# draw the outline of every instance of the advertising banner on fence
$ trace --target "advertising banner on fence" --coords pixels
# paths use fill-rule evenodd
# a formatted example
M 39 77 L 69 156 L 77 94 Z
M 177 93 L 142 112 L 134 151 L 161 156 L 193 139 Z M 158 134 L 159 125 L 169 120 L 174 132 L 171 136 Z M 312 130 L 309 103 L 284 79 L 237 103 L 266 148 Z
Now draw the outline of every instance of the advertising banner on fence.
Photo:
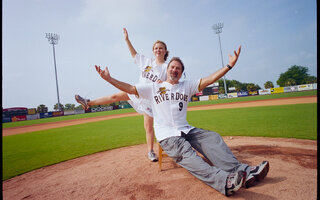
M 13 116 L 11 119 L 12 122 L 23 121 L 27 120 L 26 119 L 26 115 L 22 115 L 18 116 Z
M 237 96 L 239 97 L 248 96 L 248 92 L 246 91 L 240 91 L 242 92 L 237 92 Z
M 75 113 L 75 111 L 73 110 L 66 110 L 68 111 L 64 111 L 64 114 L 65 116 L 70 115 L 74 115 Z
M 32 120 L 39 119 L 40 118 L 40 114 L 38 112 L 37 114 L 29 115 L 27 115 L 27 120 Z
M 218 95 L 210 95 L 209 98 L 209 100 L 214 100 L 218 99 Z
M 201 92 L 198 93 L 196 93 L 196 96 L 200 96 L 204 94 Z
M 40 113 L 40 118 L 45 118 L 52 117 L 53 116 L 52 112 L 47 112 L 49 113 Z
M 62 111 L 56 111 L 52 112 L 52 115 L 53 117 L 62 116 L 64 115 L 64 112 Z
M 284 88 L 283 87 L 279 87 L 277 88 L 271 88 L 270 91 L 271 89 L 271 94 L 282 93 L 284 93 Z
M 306 84 L 302 85 L 298 85 L 298 91 L 312 90 L 313 89 L 312 84 Z
M 249 96 L 259 95 L 258 92 L 259 91 L 250 91 L 248 92 Z
M 84 114 L 85 112 L 85 110 L 81 110 L 83 109 L 79 110 L 74 110 L 74 113 L 77 114 Z
M 218 97 L 219 99 L 223 99 L 228 98 L 227 94 L 219 94 Z
M 91 108 L 91 112 L 97 112 L 106 111 L 113 110 L 113 106 L 109 106 L 107 107 L 103 107 Z
M 204 101 L 209 100 L 209 96 L 200 96 L 199 99 L 200 101 Z
M 271 94 L 271 93 L 270 89 L 266 89 L 262 90 L 263 89 L 259 90 L 259 95 L 266 95 Z
M 199 97 L 192 97 L 192 101 L 199 101 Z
M 2 117 L 2 123 L 11 122 L 11 117 Z
M 237 92 L 233 92 L 235 93 L 228 93 L 228 98 L 234 98 L 238 97 L 237 94 Z
M 32 109 L 28 109 L 28 115 L 32 115 L 36 114 L 36 108 L 30 108 Z
M 294 92 L 298 91 L 298 86 L 287 86 L 289 87 L 284 87 L 284 90 L 285 94 L 287 92 Z

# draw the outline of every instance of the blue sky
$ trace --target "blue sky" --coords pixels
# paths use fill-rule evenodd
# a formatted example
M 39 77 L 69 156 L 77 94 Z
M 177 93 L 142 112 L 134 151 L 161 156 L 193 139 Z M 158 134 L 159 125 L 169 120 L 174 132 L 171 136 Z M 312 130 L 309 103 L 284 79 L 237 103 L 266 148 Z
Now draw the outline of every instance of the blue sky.
M 213 25 L 220 22 L 224 23 L 221 37 L 222 51 L 225 65 L 228 61 L 228 54 L 232 54 L 238 46 L 242 44 L 242 51 L 237 64 L 233 70 L 226 74 L 227 79 L 256 84 L 263 88 L 266 81 L 272 81 L 275 85 L 280 75 L 293 65 L 298 65 L 308 67 L 310 75 L 317 76 L 317 45 L 316 0 L 310 0 L 193 0 L 70 0 L 66 1 L 62 0 L 2 0 L 2 108 L 19 107 L 35 108 L 41 104 L 45 104 L 51 111 L 57 102 L 57 97 L 52 47 L 45 37 L 45 33 L 56 33 L 60 35 L 59 43 L 55 47 L 59 89 L 60 103 L 64 104 L 71 103 L 79 105 L 74 99 L 74 94 L 79 94 L 91 99 L 115 93 L 119 91 L 100 78 L 94 68 L 95 64 L 103 67 L 108 66 L 111 74 L 118 79 L 133 84 L 138 81 L 138 68 L 133 62 L 123 37 L 123 27 L 127 28 L 130 39 L 137 52 L 152 58 L 152 45 L 157 39 L 166 42 L 169 52 L 169 59 L 174 56 L 180 57 L 184 62 L 186 69 L 186 79 L 195 79 L 207 76 L 221 67 L 221 60 L 218 37 L 212 29 Z

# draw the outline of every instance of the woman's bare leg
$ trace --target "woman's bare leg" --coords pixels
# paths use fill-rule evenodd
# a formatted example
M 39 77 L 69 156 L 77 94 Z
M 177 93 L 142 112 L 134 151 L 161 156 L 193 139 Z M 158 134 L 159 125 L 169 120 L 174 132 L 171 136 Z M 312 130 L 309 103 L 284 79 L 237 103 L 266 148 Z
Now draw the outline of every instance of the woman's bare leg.
M 101 105 L 108 104 L 116 102 L 130 100 L 127 93 L 123 92 L 118 92 L 120 93 L 116 93 L 112 95 L 108 96 L 101 97 L 93 100 L 91 100 L 88 102 L 86 103 L 90 106 L 97 105 Z
M 154 138 L 153 120 L 153 118 L 146 114 L 144 114 L 144 126 L 146 133 L 146 137 L 148 152 L 149 159 L 153 161 L 157 161 L 157 159 L 155 155 L 153 150 Z M 151 152 L 154 155 L 150 155 Z

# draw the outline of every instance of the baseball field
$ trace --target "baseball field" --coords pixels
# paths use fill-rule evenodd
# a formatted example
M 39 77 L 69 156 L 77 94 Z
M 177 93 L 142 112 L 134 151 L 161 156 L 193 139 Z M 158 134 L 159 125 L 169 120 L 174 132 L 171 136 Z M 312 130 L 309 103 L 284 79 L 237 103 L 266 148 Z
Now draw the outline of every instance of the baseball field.
M 164 170 L 159 172 L 157 163 L 152 163 L 147 160 L 146 155 L 145 133 L 143 127 L 143 117 L 135 113 L 133 109 L 119 110 L 60 117 L 7 124 L 3 124 L 3 199 L 193 199 L 195 193 L 203 199 L 222 199 L 226 198 L 191 175 L 184 169 L 176 165 L 168 157 L 164 161 L 163 166 Z M 246 97 L 199 102 L 191 102 L 188 112 L 188 120 L 191 125 L 220 133 L 240 161 L 253 165 L 257 165 L 263 160 L 270 160 L 270 170 L 266 179 L 258 185 L 249 189 L 242 189 L 232 198 L 239 199 L 316 199 L 317 189 L 316 173 L 317 167 L 317 92 L 313 91 L 284 94 Z

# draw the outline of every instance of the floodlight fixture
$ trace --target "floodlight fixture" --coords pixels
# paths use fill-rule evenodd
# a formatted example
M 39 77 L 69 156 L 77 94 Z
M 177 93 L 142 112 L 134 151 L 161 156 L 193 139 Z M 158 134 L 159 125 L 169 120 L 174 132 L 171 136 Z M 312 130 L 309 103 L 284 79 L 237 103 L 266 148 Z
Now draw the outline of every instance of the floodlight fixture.
M 49 33 L 46 33 L 46 36 L 45 36 L 48 40 L 51 45 L 52 43 L 53 49 L 54 64 L 55 70 L 56 85 L 57 91 L 58 106 L 58 110 L 61 111 L 59 96 L 58 82 L 57 73 L 56 62 L 55 53 L 55 49 L 54 45 L 58 44 L 58 39 L 59 41 L 60 37 L 58 34 Z
M 221 58 L 222 64 L 222 69 L 224 66 L 222 51 L 221 46 L 220 33 L 222 33 L 222 29 L 224 25 L 223 23 L 216 23 L 218 24 L 214 24 L 212 27 L 214 31 L 215 29 L 215 33 L 218 34 L 219 41 L 220 47 Z M 225 75 L 223 76 L 224 84 L 225 93 L 227 96 L 227 89 L 226 84 Z

